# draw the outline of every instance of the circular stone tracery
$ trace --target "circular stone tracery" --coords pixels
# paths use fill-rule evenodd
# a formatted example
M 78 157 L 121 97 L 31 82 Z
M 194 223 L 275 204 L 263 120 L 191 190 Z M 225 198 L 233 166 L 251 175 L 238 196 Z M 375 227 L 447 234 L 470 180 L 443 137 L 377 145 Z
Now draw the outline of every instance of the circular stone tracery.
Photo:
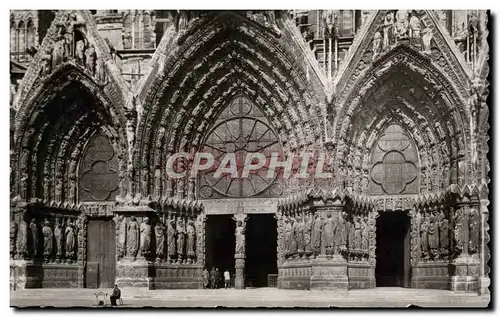
M 208 198 L 213 197 L 214 192 L 223 197 L 250 197 L 259 195 L 270 188 L 275 182 L 278 175 L 268 178 L 268 166 L 272 152 L 282 154 L 281 145 L 277 136 L 268 123 L 263 113 L 245 97 L 240 96 L 235 98 L 223 112 L 207 136 L 202 151 L 213 154 L 215 161 L 214 165 L 202 175 L 206 185 L 200 187 L 200 198 Z M 266 164 L 261 168 L 255 171 L 250 171 L 248 177 L 242 177 L 243 169 L 248 153 L 262 153 L 266 159 Z M 215 175 L 218 168 L 229 167 L 232 163 L 236 164 L 237 176 L 226 173 Z M 227 158 L 234 153 L 235 162 L 229 162 Z M 257 160 L 253 160 L 250 164 L 256 164 Z

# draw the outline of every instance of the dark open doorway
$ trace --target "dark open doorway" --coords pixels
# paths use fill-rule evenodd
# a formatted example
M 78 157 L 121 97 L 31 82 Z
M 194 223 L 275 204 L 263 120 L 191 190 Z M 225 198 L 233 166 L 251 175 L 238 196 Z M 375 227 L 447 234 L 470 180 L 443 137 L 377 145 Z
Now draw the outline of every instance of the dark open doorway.
M 209 271 L 213 267 L 218 268 L 221 273 L 228 269 L 233 277 L 234 273 L 235 261 L 234 257 L 235 251 L 235 221 L 232 219 L 233 215 L 210 215 L 207 217 L 206 232 L 206 266 Z
M 246 286 L 251 287 L 268 287 L 268 274 L 278 274 L 277 263 L 277 223 L 273 214 L 255 214 L 248 216 L 246 227 L 246 259 L 245 264 L 246 282 Z
M 375 271 L 377 287 L 388 287 L 393 286 L 406 287 L 410 287 L 410 236 L 409 231 L 410 223 L 410 219 L 406 213 L 402 212 L 384 212 L 377 218 L 376 229 L 376 267 Z

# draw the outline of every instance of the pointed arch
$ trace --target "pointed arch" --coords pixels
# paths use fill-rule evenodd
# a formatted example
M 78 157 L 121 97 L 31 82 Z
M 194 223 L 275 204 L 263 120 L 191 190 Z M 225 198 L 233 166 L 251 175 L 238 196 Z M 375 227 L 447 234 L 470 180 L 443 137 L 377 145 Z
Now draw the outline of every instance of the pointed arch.
M 413 137 L 417 144 L 422 163 L 420 172 L 426 175 L 420 178 L 428 178 L 423 190 L 436 191 L 453 183 L 461 183 L 470 178 L 469 169 L 464 166 L 467 153 L 467 144 L 470 139 L 468 121 L 468 115 L 459 99 L 453 97 L 442 84 L 445 80 L 436 69 L 429 69 L 430 65 L 422 55 L 405 46 L 399 46 L 390 54 L 384 56 L 370 67 L 365 75 L 356 85 L 354 91 L 339 110 L 334 124 L 338 146 L 335 154 L 339 161 L 339 180 L 346 177 L 349 171 L 358 168 L 352 162 L 353 158 L 365 151 L 364 145 L 367 140 L 369 145 L 374 138 L 373 132 L 380 129 L 381 122 L 391 116 L 400 117 L 410 131 L 414 131 Z
M 138 127 L 137 143 L 138 147 L 135 156 L 135 169 L 140 171 L 142 188 L 146 188 L 153 173 L 150 166 L 160 170 L 169 151 L 180 151 L 200 146 L 201 139 L 228 99 L 240 93 L 244 93 L 265 112 L 268 118 L 281 118 L 282 122 L 274 126 L 282 136 L 285 145 L 291 149 L 308 146 L 314 143 L 319 143 L 322 137 L 321 118 L 325 110 L 323 103 L 311 84 L 307 80 L 301 66 L 289 50 L 293 44 L 291 39 L 279 40 L 267 29 L 234 13 L 210 14 L 194 22 L 185 35 L 185 42 L 179 45 L 172 40 L 176 38 L 172 25 L 167 31 L 158 50 L 166 49 L 163 61 L 160 56 L 153 57 L 152 63 L 158 63 L 158 68 L 143 81 L 139 98 L 146 107 L 143 111 Z M 164 47 L 167 40 L 172 46 Z M 143 194 L 147 196 L 147 190 L 143 190 Z
M 17 114 L 15 120 L 15 158 L 13 166 L 17 166 L 16 184 L 15 189 L 22 199 L 36 198 L 49 201 L 76 203 L 76 167 L 89 137 L 99 129 L 103 129 L 107 131 L 115 152 L 121 158 L 126 148 L 126 138 L 124 134 L 124 118 L 120 114 L 121 108 L 117 108 L 103 90 L 95 83 L 90 75 L 77 67 L 67 63 L 43 82 L 28 102 L 29 107 L 22 108 Z

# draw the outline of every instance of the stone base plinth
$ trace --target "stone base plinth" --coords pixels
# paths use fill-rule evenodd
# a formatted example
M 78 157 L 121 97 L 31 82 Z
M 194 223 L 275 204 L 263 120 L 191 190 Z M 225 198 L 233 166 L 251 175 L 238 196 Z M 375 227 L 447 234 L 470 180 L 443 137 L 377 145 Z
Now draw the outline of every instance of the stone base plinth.
M 235 282 L 234 280 L 235 289 L 244 289 L 245 287 L 244 269 L 245 265 L 245 255 L 241 255 L 237 254 L 235 256 Z
M 375 272 L 375 267 L 367 262 L 348 262 L 348 273 L 349 289 L 357 289 L 374 288 L 376 287 Z
M 292 259 L 290 260 L 286 260 L 280 268 L 279 271 L 279 275 L 281 279 L 281 283 L 280 287 L 286 289 L 310 289 L 310 283 L 312 272 L 312 260 L 308 259 Z
M 348 289 L 347 262 L 340 255 L 335 255 L 331 257 L 321 256 L 312 261 L 312 274 L 310 282 L 310 290 L 328 290 L 347 291 Z
M 150 267 L 152 282 L 150 286 L 151 289 L 194 289 L 203 288 L 202 272 L 203 268 L 195 264 L 168 264 L 156 263 Z
M 479 279 L 479 293 L 482 295 L 486 294 L 490 294 L 489 285 L 490 287 L 491 282 L 490 278 L 486 277 L 484 277 Z
M 124 258 L 118 262 L 116 268 L 116 283 L 121 287 L 144 287 L 149 289 L 151 286 L 151 277 L 150 271 L 153 264 L 147 262 L 144 258 L 139 258 L 134 260 L 129 258 Z
M 83 271 L 82 267 L 76 264 L 62 264 L 40 263 L 22 260 L 13 260 L 11 263 L 11 288 L 15 290 L 29 288 L 76 288 L 80 287 L 81 277 Z
M 451 278 L 451 289 L 456 292 L 461 293 L 478 293 L 480 289 L 479 288 L 479 267 L 480 263 L 474 258 L 467 255 L 463 255 L 455 259 L 451 265 L 453 274 Z
M 416 264 L 412 269 L 412 275 L 411 286 L 412 288 L 433 289 L 439 289 L 448 290 L 452 287 L 450 285 L 451 267 L 450 263 L 446 261 L 438 261 L 436 262 L 421 262 Z

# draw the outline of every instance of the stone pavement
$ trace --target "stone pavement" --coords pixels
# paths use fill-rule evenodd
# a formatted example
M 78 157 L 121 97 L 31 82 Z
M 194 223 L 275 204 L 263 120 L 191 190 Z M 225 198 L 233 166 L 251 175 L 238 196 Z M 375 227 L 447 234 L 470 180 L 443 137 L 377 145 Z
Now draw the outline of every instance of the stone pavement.
M 356 307 L 405 307 L 412 304 L 423 307 L 486 307 L 490 300 L 490 295 L 456 294 L 450 291 L 438 290 L 391 288 L 382 288 L 359 290 L 351 290 L 346 293 L 296 290 L 284 290 L 273 288 L 266 288 L 237 290 L 233 289 L 203 290 L 152 290 L 133 288 L 123 288 L 122 293 L 124 308 L 129 307 L 244 307 Z M 94 294 L 100 290 L 111 294 L 111 289 L 29 289 L 25 290 L 11 291 L 11 306 L 16 307 L 38 306 L 51 307 L 66 307 L 70 306 L 85 307 L 97 307 Z

